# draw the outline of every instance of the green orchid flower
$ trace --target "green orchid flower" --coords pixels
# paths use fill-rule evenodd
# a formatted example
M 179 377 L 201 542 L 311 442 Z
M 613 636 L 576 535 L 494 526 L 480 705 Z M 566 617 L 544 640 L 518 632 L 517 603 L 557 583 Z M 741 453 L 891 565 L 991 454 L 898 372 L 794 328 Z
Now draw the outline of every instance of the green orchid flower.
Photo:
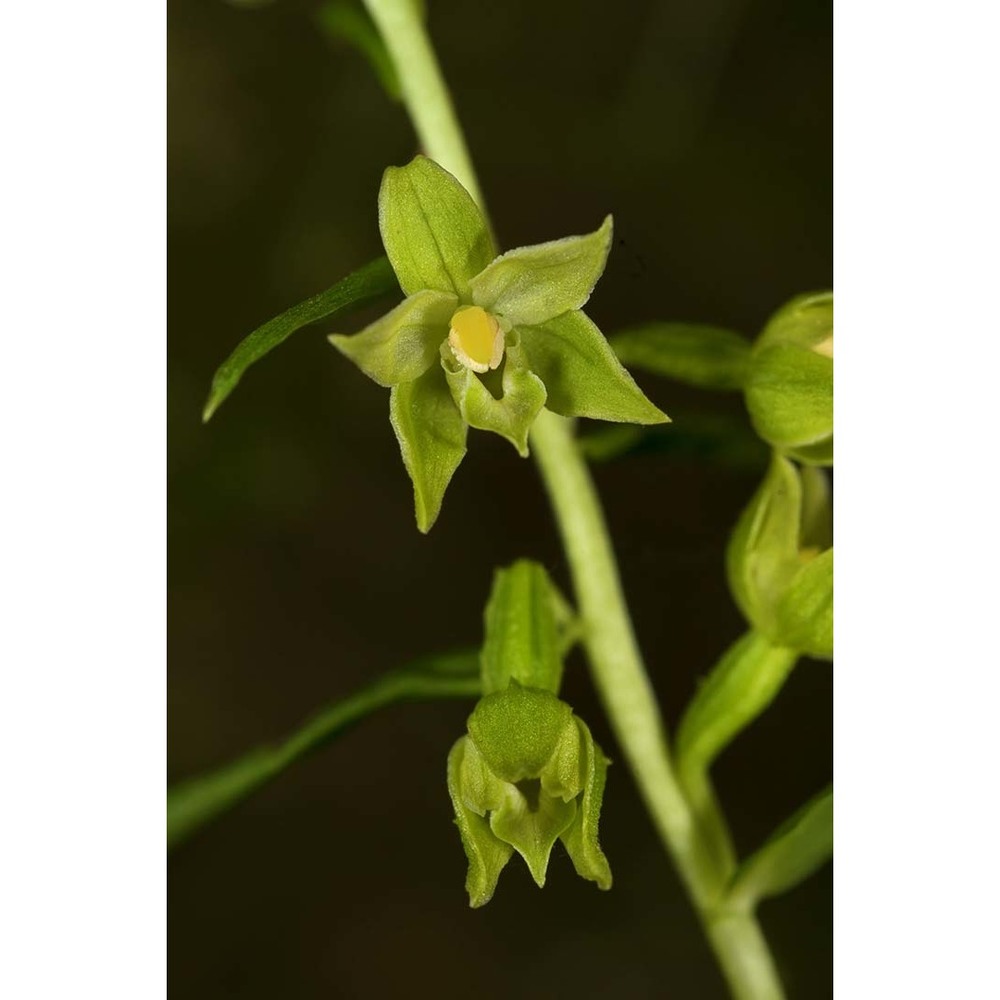
M 497 254 L 489 228 L 474 200 L 452 175 L 427 157 L 419 156 L 405 167 L 386 169 L 379 195 L 379 225 L 385 249 L 406 300 L 355 336 L 331 335 L 330 341 L 376 383 L 390 388 L 390 419 L 414 488 L 417 525 L 425 533 L 437 519 L 447 486 L 465 454 L 468 427 L 499 433 L 526 457 L 530 427 L 544 406 L 565 416 L 650 424 L 669 420 L 643 394 L 591 320 L 581 311 L 605 267 L 612 236 L 611 216 L 595 232 Z

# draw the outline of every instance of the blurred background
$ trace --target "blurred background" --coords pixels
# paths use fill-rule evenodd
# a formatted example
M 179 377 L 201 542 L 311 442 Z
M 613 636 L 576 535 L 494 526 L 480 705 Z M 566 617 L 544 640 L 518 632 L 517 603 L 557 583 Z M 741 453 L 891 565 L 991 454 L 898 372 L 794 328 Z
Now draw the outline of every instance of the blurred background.
M 328 346 L 324 334 L 358 330 L 369 314 L 303 330 L 248 374 L 208 427 L 199 418 L 214 368 L 253 327 L 380 254 L 375 202 L 383 167 L 408 161 L 417 148 L 402 106 L 389 102 L 363 58 L 319 28 L 317 2 L 285 0 L 252 9 L 214 0 L 169 0 L 169 780 L 185 778 L 289 732 L 319 706 L 424 653 L 477 644 L 493 567 L 525 555 L 541 560 L 565 588 L 567 571 L 533 466 L 497 437 L 476 432 L 429 537 L 414 528 L 411 492 L 387 418 L 388 396 Z M 706 321 L 755 335 L 772 310 L 796 293 L 832 285 L 832 15 L 829 0 L 663 0 L 631 3 L 429 0 L 429 25 L 505 248 L 592 230 L 610 210 L 616 218 L 616 247 L 587 311 L 606 332 L 651 319 Z M 488 907 L 470 912 L 463 889 L 465 863 L 444 783 L 445 757 L 471 707 L 470 703 L 398 706 L 369 719 L 183 846 L 170 860 L 170 985 L 177 998 L 582 997 L 723 998 L 721 978 L 623 765 L 611 769 L 600 833 L 616 883 L 608 894 L 577 878 L 557 845 L 544 891 L 513 861 Z M 690 431 L 715 421 L 743 422 L 741 401 L 638 376 L 651 398 L 675 418 L 662 445 L 595 467 L 640 641 L 668 724 L 675 724 L 699 677 L 743 628 L 723 580 L 725 538 L 763 471 L 762 452 L 689 447 Z M 772 708 L 723 755 L 714 772 L 740 851 L 748 852 L 832 775 L 831 665 L 804 660 Z M 832 996 L 830 868 L 782 898 L 762 904 L 762 920 L 792 998 Z M 620 757 L 577 653 L 563 690 L 612 758 Z

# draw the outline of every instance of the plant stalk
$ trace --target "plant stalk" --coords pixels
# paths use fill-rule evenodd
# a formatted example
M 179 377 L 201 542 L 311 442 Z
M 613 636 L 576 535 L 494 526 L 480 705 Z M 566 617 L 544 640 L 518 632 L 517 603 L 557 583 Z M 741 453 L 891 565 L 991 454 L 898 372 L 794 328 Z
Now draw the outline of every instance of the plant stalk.
M 415 0 L 364 0 L 365 5 L 379 30 L 397 70 L 404 102 L 425 153 L 452 174 L 470 193 L 486 216 L 486 209 L 467 147 L 453 104 Z
M 686 800 L 671 763 L 666 733 L 632 628 L 602 510 L 586 464 L 578 451 L 570 422 L 543 409 L 531 430 L 530 443 L 550 498 L 571 569 L 583 626 L 583 638 L 595 681 L 618 739 L 663 843 L 681 875 L 735 1000 L 782 1000 L 783 992 L 767 945 L 753 914 L 727 911 L 722 906 L 727 879 Z M 406 106 L 426 152 L 465 186 L 486 214 L 481 192 L 448 91 L 414 0 L 364 0 L 395 62 Z
M 723 899 L 729 876 L 682 790 L 671 762 L 665 730 L 632 628 L 606 524 L 589 470 L 577 448 L 570 422 L 543 409 L 531 430 L 530 443 L 552 504 L 570 566 L 583 627 L 583 639 L 596 684 L 618 740 L 663 843 L 681 875 L 732 992 L 738 1000 L 780 1000 L 784 993 L 763 935 L 753 914 L 727 911 Z

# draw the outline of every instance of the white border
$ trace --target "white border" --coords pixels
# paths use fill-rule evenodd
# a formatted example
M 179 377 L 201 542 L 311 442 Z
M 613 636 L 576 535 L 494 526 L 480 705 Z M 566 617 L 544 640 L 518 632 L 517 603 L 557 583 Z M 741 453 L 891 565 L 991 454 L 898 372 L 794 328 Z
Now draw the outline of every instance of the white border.
M 0 565 L 0 742 L 4 817 L 0 825 L 0 909 L 3 919 L 0 997 L 136 999 L 165 996 L 165 133 L 165 6 L 132 1 L 95 4 L 59 2 L 8 4 L 0 33 L 0 90 L 2 105 L 2 352 L 0 356 L 0 430 L 3 446 Z

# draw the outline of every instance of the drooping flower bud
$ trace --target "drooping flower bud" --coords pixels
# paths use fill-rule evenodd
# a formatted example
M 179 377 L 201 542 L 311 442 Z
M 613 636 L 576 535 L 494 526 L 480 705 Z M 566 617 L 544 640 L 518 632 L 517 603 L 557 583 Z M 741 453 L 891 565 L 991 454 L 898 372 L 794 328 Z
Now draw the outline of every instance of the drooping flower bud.
M 781 308 L 771 319 L 754 345 L 745 384 L 746 404 L 757 433 L 774 448 L 791 457 L 808 464 L 831 465 L 833 458 L 833 293 L 817 293 L 797 297 Z
M 832 656 L 833 576 L 832 509 L 827 476 L 821 469 L 807 465 L 800 468 L 776 453 L 763 483 L 739 519 L 727 550 L 727 568 L 731 590 L 739 607 L 753 627 L 776 644 L 824 659 Z
M 608 762 L 584 723 L 574 716 L 570 707 L 548 691 L 523 687 L 513 679 L 507 689 L 483 697 L 468 720 L 468 734 L 457 741 L 448 759 L 448 786 L 469 864 L 466 886 L 472 907 L 484 905 L 492 896 L 500 873 L 515 849 L 524 859 L 536 883 L 543 887 L 551 851 L 557 839 L 562 841 L 578 873 L 604 889 L 611 887 L 611 871 L 598 841 L 598 822 Z

